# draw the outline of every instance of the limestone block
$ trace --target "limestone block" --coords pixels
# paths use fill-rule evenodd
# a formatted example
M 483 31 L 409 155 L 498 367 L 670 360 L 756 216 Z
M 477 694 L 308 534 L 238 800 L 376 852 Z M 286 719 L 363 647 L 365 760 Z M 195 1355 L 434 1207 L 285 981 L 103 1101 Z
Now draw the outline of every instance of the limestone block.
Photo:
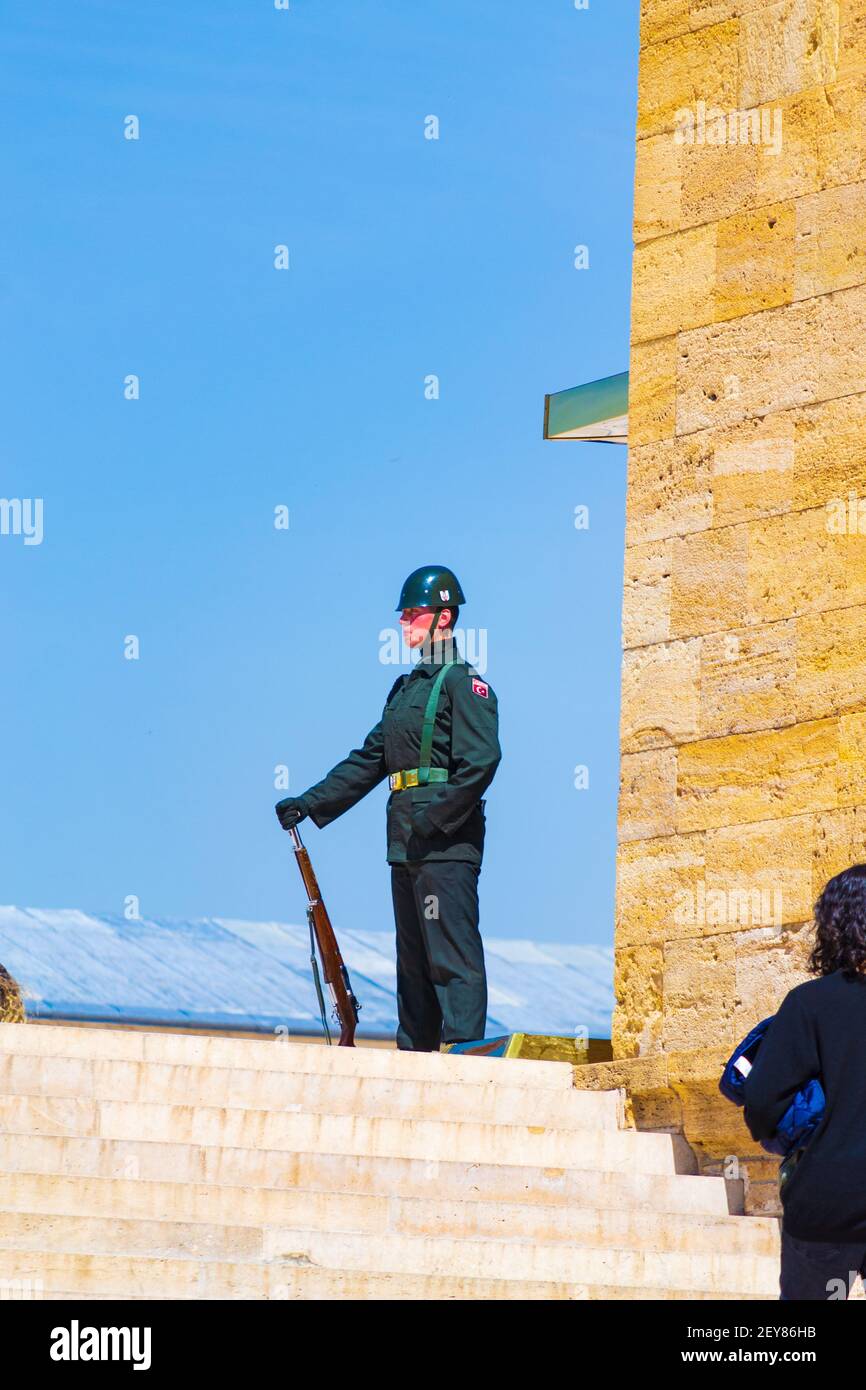
M 683 333 L 678 337 L 677 434 L 685 434 L 700 429 L 730 425 L 745 418 L 861 392 L 866 364 L 866 335 L 862 334 L 866 307 L 866 286 L 857 287 Z
M 677 753 L 677 802 L 676 829 L 681 832 L 741 824 L 830 809 L 837 805 L 838 720 L 827 719 L 762 733 L 742 734 L 683 745 Z
M 17 982 L 0 963 L 0 1022 L 21 1023 L 25 1022 L 25 1011 L 20 988 Z
M 825 505 L 833 499 L 847 499 L 852 490 L 859 498 L 866 498 L 866 392 L 826 402 L 788 413 L 794 424 L 794 469 L 792 509 L 798 510 Z
M 705 927 L 696 910 L 683 912 L 683 906 L 699 904 L 700 884 L 707 882 L 703 834 L 666 836 L 649 841 L 637 841 L 621 844 L 618 851 L 615 933 L 618 951 L 624 947 L 662 943 L 666 940 L 703 934 Z
M 710 488 L 713 463 L 712 448 L 713 438 L 707 431 L 679 439 L 668 439 L 630 448 L 629 453 L 626 513 L 626 542 L 628 546 L 703 529 L 712 524 L 712 494 Z
M 711 481 L 712 503 L 712 525 L 719 527 L 790 510 L 793 503 L 795 464 L 795 415 L 790 411 L 746 420 L 722 430 L 708 432 L 712 450 Z M 687 438 L 704 439 L 708 431 Z
M 704 913 L 709 929 L 739 931 L 757 926 L 781 929 L 782 925 L 802 923 L 811 916 L 813 900 L 813 864 L 818 836 L 816 815 L 805 815 L 721 828 L 707 832 L 705 838 L 705 871 L 706 899 Z
M 838 806 L 863 806 L 866 802 L 866 711 L 841 716 L 839 723 L 839 759 L 837 772 Z
M 748 572 L 747 565 L 748 529 L 743 526 L 698 532 L 671 540 L 671 575 L 670 630 L 673 637 L 687 636 L 744 626 L 747 621 Z
M 759 214 L 764 207 L 797 199 L 866 180 L 866 85 L 859 74 L 828 89 L 816 87 L 737 113 L 737 139 L 714 144 L 697 138 L 679 144 L 670 130 L 637 141 L 635 185 L 634 242 L 712 223 L 737 214 Z M 743 144 L 740 140 L 741 130 L 749 135 Z
M 675 39 L 681 35 L 716 24 L 721 24 L 728 19 L 736 19 L 767 4 L 767 0 L 641 0 L 641 49 L 652 43 L 663 43 L 667 39 Z M 852 4 L 859 4 L 861 0 L 852 0 Z
M 810 919 L 814 898 L 832 871 L 823 852 L 826 836 L 814 814 L 723 828 L 703 834 L 676 835 L 621 844 L 618 851 L 616 940 L 619 946 L 654 944 L 726 932 L 739 933 L 758 927 L 780 929 Z M 850 843 L 852 828 L 849 823 L 846 844 Z
M 781 1216 L 782 1210 L 778 1190 L 778 1159 L 775 1163 L 769 1162 L 761 1166 L 767 1170 L 767 1176 L 761 1179 L 752 1179 L 750 1173 L 747 1177 L 746 1212 L 749 1217 Z
M 752 1158 L 749 1149 L 753 1142 L 745 1125 L 742 1110 L 725 1101 L 718 1090 L 718 1078 L 730 1052 L 731 1047 L 711 1074 L 696 1077 L 693 1084 L 671 1080 L 682 1093 L 683 1131 L 692 1136 L 691 1145 L 698 1159 L 702 1175 L 717 1174 L 743 1182 Z
M 677 341 L 675 336 L 642 344 L 632 343 L 630 356 L 629 405 L 629 446 L 634 447 L 674 435 L 677 371 Z
M 572 1084 L 577 1089 L 607 1090 L 622 1087 L 626 1092 L 626 1110 L 629 1103 L 629 1088 L 635 1093 L 666 1088 L 668 1079 L 668 1059 L 662 1054 L 653 1054 L 643 1058 L 631 1058 L 621 1057 L 573 1069 Z M 626 1127 L 635 1128 L 634 1124 L 627 1119 Z
M 706 24 L 713 24 L 747 15 L 765 5 L 768 0 L 691 0 L 690 17 L 692 28 L 698 28 Z
M 674 128 L 677 112 L 685 108 L 695 108 L 699 99 L 727 110 L 737 106 L 738 46 L 738 22 L 733 20 L 651 45 L 642 51 L 639 68 L 637 138 Z
M 731 1049 L 727 1044 L 717 1039 L 708 1047 L 690 1048 L 675 1054 L 667 1054 L 667 1079 L 670 1084 L 687 1088 L 709 1095 L 714 1094 L 718 1097 L 717 1080 L 713 1082 L 713 1077 L 718 1077 Z
M 849 854 L 849 863 L 862 862 L 866 857 L 866 805 L 853 808 L 851 851 Z M 838 873 L 839 869 L 833 869 L 831 873 Z M 823 888 L 823 878 L 819 882 Z
M 723 933 L 703 938 L 666 943 L 664 958 L 664 1051 L 674 1053 L 695 1047 L 710 1048 L 723 1043 L 726 1056 L 755 1023 L 775 1011 L 790 988 L 808 978 L 805 966 L 806 933 L 796 929 L 783 931 L 770 927 Z M 673 1057 L 669 1068 L 672 1074 L 675 1066 Z M 697 1088 L 694 1077 L 690 1087 Z
M 814 86 L 824 86 L 835 81 L 838 69 L 839 47 L 839 0 L 781 0 L 776 5 L 762 5 L 741 18 L 739 29 L 739 106 L 752 107 Z
M 866 0 L 840 0 L 840 15 L 839 28 L 840 34 L 838 75 L 840 80 L 863 73 L 866 68 Z
M 814 902 L 830 879 L 854 863 L 866 858 L 864 851 L 866 844 L 866 821 L 863 808 L 846 807 L 842 809 L 820 813 L 815 817 L 815 842 L 812 865 L 812 896 Z
M 660 1050 L 663 1002 L 662 995 L 663 952 L 661 945 L 646 945 L 618 950 L 616 955 L 614 986 L 617 1004 L 612 1042 L 615 1056 L 644 1056 Z
M 766 3 L 766 0 L 641 0 L 640 29 L 640 40 L 642 48 L 652 43 L 662 42 L 670 38 L 741 16 Z
M 676 200 L 671 206 L 680 213 L 680 225 L 685 227 L 715 220 L 773 200 L 758 197 L 761 151 L 758 143 L 726 143 L 720 144 L 696 143 L 677 146 L 680 184 Z M 817 149 L 813 160 L 817 171 Z
M 748 524 L 748 606 L 751 622 L 764 623 L 794 615 L 866 603 L 866 534 L 837 534 L 827 528 L 834 523 L 834 515 L 825 508 L 814 508 Z
M 858 183 L 838 188 L 832 188 L 800 198 L 796 204 L 796 253 L 794 271 L 793 298 L 799 300 L 861 284 L 866 280 L 866 183 Z
M 728 932 L 711 936 L 670 941 L 665 944 L 663 963 L 663 992 L 662 1041 L 665 1052 L 710 1047 L 723 1036 L 731 1036 L 736 996 L 736 961 L 735 938 Z
M 681 193 L 683 182 L 681 163 L 684 147 L 677 146 L 669 131 L 637 142 L 634 190 L 634 207 L 633 222 L 635 243 L 680 230 L 682 223 Z
M 713 299 L 715 264 L 716 226 L 709 224 L 666 237 L 660 237 L 639 245 L 634 252 L 631 328 L 632 341 L 637 342 L 663 337 L 710 322 L 714 317 Z
M 683 1110 L 681 1099 L 668 1082 L 666 1060 L 663 1054 L 655 1054 L 644 1057 L 623 1056 L 619 1059 L 593 1069 L 583 1068 L 579 1084 L 604 1088 L 614 1083 L 614 1077 L 622 1077 L 620 1084 L 628 1088 L 626 1092 L 635 1127 L 641 1130 L 647 1129 L 666 1130 L 678 1136 L 682 1134 Z M 697 1161 L 692 1153 L 690 1167 L 679 1171 L 697 1172 Z M 584 1074 L 589 1070 L 597 1071 L 597 1076 L 591 1079 Z
M 640 9 L 640 44 L 641 48 L 687 33 L 691 27 L 690 16 L 691 0 L 641 0 Z
M 643 241 L 635 250 L 633 270 L 632 338 L 635 343 L 788 303 L 793 299 L 795 250 L 795 208 L 793 202 L 771 204 L 755 211 L 745 211 L 697 227 Z M 661 201 L 662 192 L 658 189 L 655 201 Z M 857 282 L 854 276 L 839 283 Z M 671 179 L 674 173 L 668 164 L 667 173 Z
M 866 856 L 866 807 L 845 809 L 722 828 L 702 834 L 674 835 L 648 841 L 622 844 L 619 849 L 617 879 L 617 942 L 630 947 L 727 931 L 737 932 L 756 925 L 799 927 L 798 937 L 784 937 L 799 952 L 797 969 L 806 974 L 805 960 L 812 941 L 802 923 L 811 921 L 812 905 L 829 878 Z M 737 1025 L 744 1033 L 751 1025 L 745 1015 Z M 726 905 L 718 896 L 727 895 Z
M 641 1129 L 660 1129 L 684 1135 L 684 1107 L 682 1098 L 667 1081 L 663 1089 L 645 1091 L 635 1096 L 633 1106 L 637 1127 Z
M 770 204 L 758 210 L 744 212 L 722 219 L 716 226 L 713 316 L 716 320 L 730 319 L 789 303 L 793 297 L 795 248 L 795 206 L 792 202 Z M 683 322 L 683 328 L 693 326 Z
M 852 504 L 843 498 L 830 500 L 831 505 L 764 517 L 743 525 L 726 525 L 660 541 L 628 546 L 624 566 L 623 642 L 626 648 L 716 632 L 730 632 L 732 638 L 721 655 L 737 656 L 738 629 L 781 622 L 792 616 L 866 604 L 866 499 Z M 785 442 L 758 442 L 752 456 L 734 453 L 739 464 L 759 463 L 763 456 L 785 461 Z M 645 507 L 653 488 L 644 484 L 636 505 Z M 859 668 L 859 655 L 854 650 L 844 657 L 853 671 Z M 842 523 L 850 529 L 842 534 L 837 530 Z M 851 632 L 860 630 L 855 618 Z
M 699 737 L 699 712 L 700 638 L 687 641 L 656 645 L 627 652 L 623 659 L 620 745 L 623 752 L 660 747 Z
M 779 414 L 749 419 L 721 430 L 704 430 L 674 438 L 630 448 L 626 513 L 626 544 L 633 545 L 792 510 L 794 494 L 797 413 L 788 410 Z M 864 532 L 866 528 L 866 507 L 864 503 Z
M 625 649 L 665 640 L 670 634 L 671 541 L 627 547 L 624 558 L 623 643 Z
M 820 175 L 819 187 L 827 187 L 862 181 L 866 176 L 866 86 L 860 74 L 844 82 L 839 82 L 830 90 L 817 89 L 812 101 L 818 102 L 815 127 Z
M 628 754 L 622 757 L 618 820 L 620 841 L 646 839 L 673 833 L 676 819 L 676 752 L 672 749 L 658 749 Z
M 736 139 L 732 139 L 731 112 L 724 113 L 729 123 L 722 143 L 696 142 L 680 146 L 679 166 L 681 185 L 678 199 L 682 226 L 689 226 L 795 199 L 828 184 L 827 170 L 839 161 L 838 139 L 823 90 L 813 90 L 743 110 L 736 106 Z M 723 133 L 720 128 L 713 138 L 716 142 Z M 845 122 L 846 128 L 852 124 L 849 116 Z
M 639 342 L 778 306 L 863 283 L 866 278 L 866 247 L 860 234 L 866 212 L 866 184 L 862 183 L 808 194 L 800 198 L 720 217 L 705 225 L 654 238 L 638 245 L 634 256 L 632 326 L 633 341 Z M 651 185 L 651 193 L 667 224 L 663 228 L 655 212 L 644 210 L 652 225 L 670 233 L 678 204 L 666 186 Z M 674 185 L 676 172 L 669 157 L 665 170 L 668 182 Z M 668 137 L 661 136 L 650 142 L 655 146 Z
M 773 1209 L 781 1215 L 781 1207 L 778 1201 L 778 1171 L 780 1159 L 761 1150 L 759 1156 L 748 1156 L 748 1191 L 753 1194 L 756 1187 L 763 1193 L 775 1195 L 775 1205 Z M 754 1203 L 754 1196 L 746 1211 L 755 1215 L 759 1209 Z
M 798 674 L 796 659 L 796 634 L 793 621 L 708 635 L 702 639 L 700 681 L 700 737 L 720 736 L 782 726 L 797 722 L 793 704 Z
M 798 721 L 820 718 L 830 714 L 866 708 L 866 606 L 860 605 L 803 616 L 796 619 L 796 682 L 790 690 L 791 709 Z
M 757 932 L 743 932 L 735 939 L 736 955 L 736 983 L 737 1009 L 732 1046 L 760 1020 L 775 1012 L 790 989 L 811 977 L 808 967 L 808 957 L 814 942 L 814 929 L 800 924 L 787 927 L 781 933 Z

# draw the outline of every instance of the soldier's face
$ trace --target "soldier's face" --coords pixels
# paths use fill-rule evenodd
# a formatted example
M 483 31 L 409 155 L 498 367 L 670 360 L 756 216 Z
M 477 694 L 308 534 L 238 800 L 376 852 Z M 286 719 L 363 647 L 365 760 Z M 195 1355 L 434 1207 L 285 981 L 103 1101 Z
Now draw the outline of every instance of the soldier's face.
M 435 610 L 428 608 L 407 608 L 402 611 L 400 622 L 405 643 L 411 648 L 419 647 L 429 635 Z

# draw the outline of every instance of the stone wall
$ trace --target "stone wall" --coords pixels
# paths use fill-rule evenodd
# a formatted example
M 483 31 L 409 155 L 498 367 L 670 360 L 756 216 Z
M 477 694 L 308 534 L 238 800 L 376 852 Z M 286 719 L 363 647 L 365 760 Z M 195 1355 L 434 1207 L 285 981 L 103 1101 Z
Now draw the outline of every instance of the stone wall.
M 11 1023 L 26 1022 L 26 1017 L 22 997 L 18 984 L 4 967 L 0 964 L 0 1023 L 7 1022 Z
M 738 1112 L 717 1095 L 719 1064 L 753 1023 L 773 1012 L 790 987 L 806 978 L 812 902 L 826 878 L 866 852 L 866 0 L 643 0 L 638 101 L 624 610 L 614 1063 L 584 1070 L 581 1085 L 627 1085 L 637 1123 L 681 1127 L 710 1171 L 729 1157 L 747 1161 L 750 1210 L 774 1209 L 776 1163 L 759 1160 Z

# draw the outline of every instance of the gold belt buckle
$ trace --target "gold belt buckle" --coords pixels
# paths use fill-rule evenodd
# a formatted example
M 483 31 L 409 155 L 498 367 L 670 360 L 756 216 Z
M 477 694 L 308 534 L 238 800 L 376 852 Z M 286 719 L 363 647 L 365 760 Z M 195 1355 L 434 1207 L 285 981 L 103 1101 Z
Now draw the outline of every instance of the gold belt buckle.
M 401 770 L 395 773 L 389 774 L 389 786 L 391 790 L 401 790 L 419 785 L 417 768 L 408 770 Z

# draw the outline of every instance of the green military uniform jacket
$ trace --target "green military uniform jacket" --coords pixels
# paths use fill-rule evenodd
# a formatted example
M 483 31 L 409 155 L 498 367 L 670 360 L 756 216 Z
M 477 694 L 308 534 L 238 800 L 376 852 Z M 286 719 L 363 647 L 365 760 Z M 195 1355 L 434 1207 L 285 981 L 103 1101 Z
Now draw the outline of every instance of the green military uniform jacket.
M 434 643 L 409 675 L 400 675 L 388 695 L 381 719 L 357 748 L 300 798 L 305 811 L 319 828 L 324 827 L 360 800 L 391 773 L 418 767 L 424 714 L 433 679 L 441 672 L 442 658 L 454 660 L 441 686 L 431 754 L 431 767 L 448 769 L 448 781 L 392 791 L 387 804 L 387 861 L 392 864 L 437 860 L 456 860 L 481 865 L 485 832 L 484 795 L 492 780 L 502 755 L 498 737 L 498 707 L 495 693 L 460 656 L 455 643 Z

